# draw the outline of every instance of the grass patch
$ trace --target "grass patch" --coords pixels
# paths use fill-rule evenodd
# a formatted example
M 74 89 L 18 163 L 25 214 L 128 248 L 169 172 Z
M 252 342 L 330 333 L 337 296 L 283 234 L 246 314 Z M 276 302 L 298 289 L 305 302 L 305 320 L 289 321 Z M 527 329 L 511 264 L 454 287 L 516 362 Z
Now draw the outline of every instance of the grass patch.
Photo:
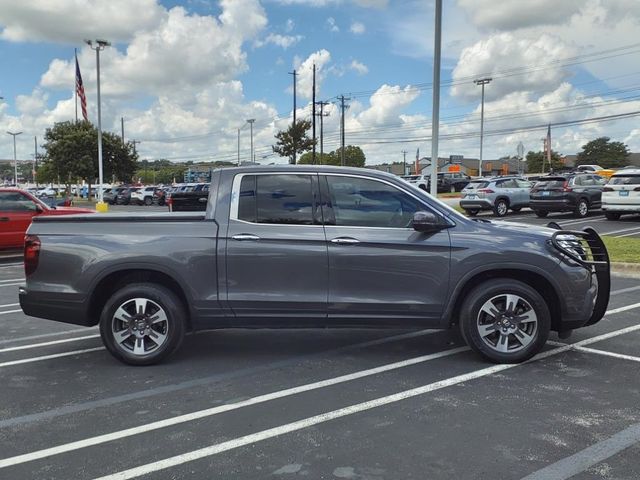
M 611 262 L 640 263 L 640 239 L 626 237 L 618 238 L 602 236 L 604 242 L 607 248 Z

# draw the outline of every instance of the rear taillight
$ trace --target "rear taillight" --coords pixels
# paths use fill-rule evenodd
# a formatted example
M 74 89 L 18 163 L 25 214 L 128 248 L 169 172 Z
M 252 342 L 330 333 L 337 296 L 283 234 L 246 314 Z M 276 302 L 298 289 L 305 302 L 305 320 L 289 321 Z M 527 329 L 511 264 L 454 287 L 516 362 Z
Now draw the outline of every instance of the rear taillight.
M 25 236 L 24 254 L 24 258 L 25 274 L 27 277 L 34 273 L 38 266 L 41 243 L 39 239 L 36 235 L 29 235 L 29 234 Z
M 490 194 L 495 193 L 493 190 L 489 189 L 480 189 L 479 188 L 478 193 Z
M 613 192 L 614 190 L 613 188 L 609 187 L 604 187 L 603 190 L 603 192 Z
M 570 182 L 566 181 L 563 184 L 562 191 L 565 192 L 571 192 L 572 190 L 572 188 L 568 186 Z

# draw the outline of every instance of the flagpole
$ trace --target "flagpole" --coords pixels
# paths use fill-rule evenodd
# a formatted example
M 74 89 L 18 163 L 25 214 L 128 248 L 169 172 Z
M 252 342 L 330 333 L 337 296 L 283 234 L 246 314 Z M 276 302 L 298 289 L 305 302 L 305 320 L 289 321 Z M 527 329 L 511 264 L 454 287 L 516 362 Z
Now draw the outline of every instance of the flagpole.
M 76 64 L 77 66 L 77 48 L 74 48 L 75 65 L 74 66 L 74 92 L 75 114 L 75 121 L 77 124 L 78 120 L 78 115 L 77 94 L 77 69 Z

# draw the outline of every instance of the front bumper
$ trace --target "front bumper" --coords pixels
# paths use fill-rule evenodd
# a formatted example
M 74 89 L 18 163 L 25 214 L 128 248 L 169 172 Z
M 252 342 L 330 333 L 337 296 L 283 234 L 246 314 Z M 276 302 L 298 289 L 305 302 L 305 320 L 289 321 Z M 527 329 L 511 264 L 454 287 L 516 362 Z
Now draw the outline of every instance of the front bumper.
M 640 204 L 633 205 L 631 204 L 624 204 L 602 203 L 602 211 L 615 212 L 636 213 L 640 213 Z

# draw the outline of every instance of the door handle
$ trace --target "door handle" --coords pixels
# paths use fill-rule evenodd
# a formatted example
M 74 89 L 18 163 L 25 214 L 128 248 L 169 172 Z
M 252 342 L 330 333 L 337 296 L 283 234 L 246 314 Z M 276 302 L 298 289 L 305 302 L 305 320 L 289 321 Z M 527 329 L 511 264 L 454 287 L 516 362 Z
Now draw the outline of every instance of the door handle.
M 352 244 L 356 244 L 360 243 L 360 241 L 356 239 L 349 237 L 338 237 L 331 240 L 331 243 L 338 244 L 343 244 L 347 245 Z
M 233 235 L 231 238 L 238 241 L 257 241 L 261 238 L 257 236 L 252 234 L 236 234 L 238 235 Z
M 8 217 L 0 217 L 0 222 L 7 222 L 11 219 Z

